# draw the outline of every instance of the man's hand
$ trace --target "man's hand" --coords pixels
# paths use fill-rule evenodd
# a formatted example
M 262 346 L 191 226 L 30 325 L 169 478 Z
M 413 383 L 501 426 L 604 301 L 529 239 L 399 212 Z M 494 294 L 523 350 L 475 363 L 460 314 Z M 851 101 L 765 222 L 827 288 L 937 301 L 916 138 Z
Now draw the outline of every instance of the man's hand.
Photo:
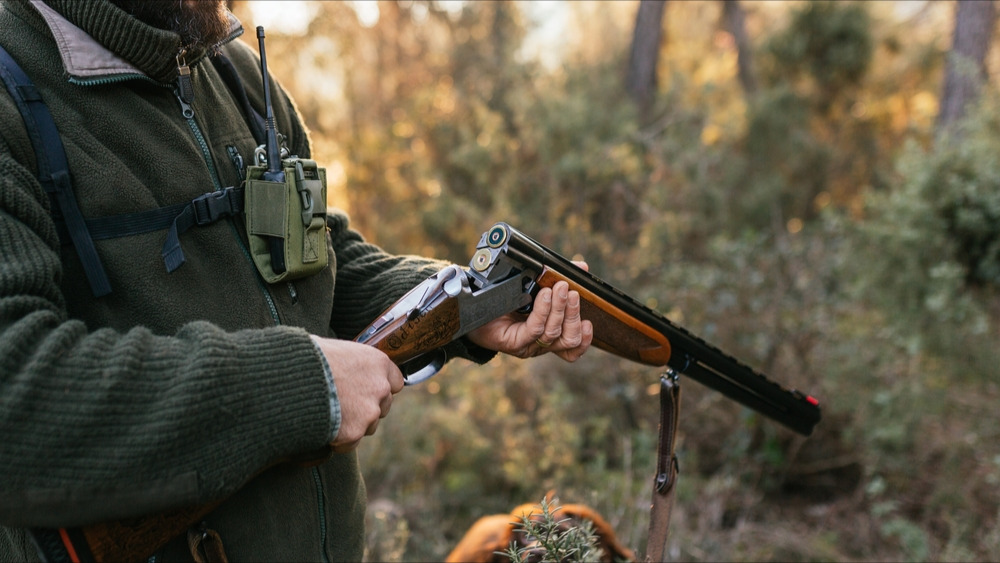
M 349 341 L 323 338 L 313 335 L 313 339 L 324 354 L 333 374 L 341 409 L 341 422 L 339 431 L 332 445 L 335 452 L 345 452 L 355 449 L 364 436 L 374 434 L 380 420 L 388 414 L 394 394 L 399 392 L 405 384 L 401 371 L 384 353 L 373 347 Z
M 580 297 L 578 292 L 569 290 L 567 282 L 559 281 L 551 288 L 542 288 L 535 298 L 531 312 L 527 317 L 514 313 L 499 318 L 469 333 L 466 337 L 479 346 L 523 358 L 527 358 L 551 352 L 569 362 L 579 359 L 589 347 L 593 338 L 593 327 L 590 321 L 582 319 L 580 313 Z M 586 270 L 586 263 L 574 262 Z

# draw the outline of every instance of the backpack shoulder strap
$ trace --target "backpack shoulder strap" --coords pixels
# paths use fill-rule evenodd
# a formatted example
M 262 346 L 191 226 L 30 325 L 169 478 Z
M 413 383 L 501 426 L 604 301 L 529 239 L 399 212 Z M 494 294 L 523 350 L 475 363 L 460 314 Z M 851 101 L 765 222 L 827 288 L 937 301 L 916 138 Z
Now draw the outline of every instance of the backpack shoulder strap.
M 210 57 L 211 62 L 235 98 L 241 109 L 253 136 L 258 145 L 262 145 L 266 142 L 265 135 L 265 118 L 252 107 L 241 79 L 233 63 L 221 52 Z
M 94 295 L 100 297 L 111 293 L 110 283 L 80 210 L 73 190 L 64 148 L 58 131 L 50 112 L 33 83 L 8 52 L 0 45 L 0 76 L 18 107 L 36 156 L 38 180 L 53 202 L 53 213 L 58 209 L 65 223 L 66 229 L 80 259 Z

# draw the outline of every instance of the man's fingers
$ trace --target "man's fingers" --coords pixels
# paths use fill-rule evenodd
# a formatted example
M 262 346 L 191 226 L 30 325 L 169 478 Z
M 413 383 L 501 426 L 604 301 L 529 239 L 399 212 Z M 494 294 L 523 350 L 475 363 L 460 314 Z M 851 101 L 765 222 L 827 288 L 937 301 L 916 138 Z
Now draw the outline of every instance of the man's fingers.
M 389 394 L 384 397 L 380 402 L 380 418 L 384 418 L 388 413 L 391 407 L 393 399 L 393 395 Z
M 569 362 L 573 362 L 582 357 L 593 341 L 593 326 L 591 322 L 584 319 L 581 323 L 581 335 L 580 342 L 577 346 L 555 353 L 561 358 Z
M 527 358 L 552 352 L 565 359 L 572 361 L 580 357 L 590 345 L 593 337 L 593 326 L 582 318 L 582 298 L 578 291 L 570 290 L 570 284 L 564 280 L 556 283 L 550 288 L 541 288 L 534 299 L 531 312 L 526 317 L 512 314 L 500 318 L 469 333 L 469 340 L 488 349 L 500 351 L 522 358 Z
M 380 419 L 387 416 L 392 405 L 394 394 L 402 390 L 404 381 L 401 371 L 384 353 L 372 347 L 349 341 L 312 337 L 324 355 L 332 371 L 339 401 L 341 422 L 338 433 L 332 441 L 336 451 L 352 451 L 363 437 L 375 433 Z
M 389 378 L 390 390 L 393 395 L 400 392 L 405 385 L 405 380 L 402 375 L 402 371 L 397 370 L 392 372 Z
M 552 296 L 553 292 L 551 288 L 542 288 L 534 300 L 531 312 L 525 320 L 524 325 L 528 335 L 533 340 L 543 338 L 546 326 L 546 321 L 552 308 Z
M 561 325 L 561 346 L 567 349 L 571 349 L 580 345 L 582 341 L 582 330 L 583 326 L 580 315 L 581 299 L 579 293 L 575 291 L 570 291 L 568 295 L 563 321 Z
M 555 342 L 562 336 L 563 328 L 563 322 L 565 317 L 569 291 L 567 282 L 557 282 L 552 289 L 551 309 L 545 323 L 544 332 L 540 338 L 542 341 L 550 344 Z

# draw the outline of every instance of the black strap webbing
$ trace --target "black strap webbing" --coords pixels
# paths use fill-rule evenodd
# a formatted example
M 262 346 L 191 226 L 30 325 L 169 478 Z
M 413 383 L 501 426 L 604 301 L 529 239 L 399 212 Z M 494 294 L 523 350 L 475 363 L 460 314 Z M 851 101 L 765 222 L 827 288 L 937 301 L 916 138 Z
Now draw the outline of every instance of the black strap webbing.
M 175 217 L 186 207 L 191 203 L 186 202 L 140 212 L 84 219 L 93 240 L 103 240 L 136 235 L 164 229 L 170 227 Z M 58 234 L 63 245 L 74 244 L 63 222 L 57 221 L 56 225 Z
M 223 81 L 234 95 L 242 110 L 245 119 L 257 144 L 262 145 L 266 142 L 265 133 L 265 118 L 252 107 L 243 84 L 235 67 L 229 59 L 220 53 L 211 57 L 210 59 Z
M 228 187 L 219 191 L 203 194 L 186 205 L 172 221 L 168 235 L 163 247 L 162 254 L 167 271 L 171 273 L 184 264 L 185 260 L 180 244 L 179 235 L 194 226 L 203 226 L 214 222 L 224 217 L 242 212 L 244 205 L 244 192 L 243 188 Z
M 131 236 L 170 228 L 161 254 L 168 272 L 173 272 L 186 261 L 178 237 L 193 226 L 204 226 L 225 217 L 241 213 L 244 205 L 244 188 L 228 187 L 222 190 L 204 194 L 191 201 L 145 211 L 87 219 L 85 221 L 94 241 Z M 62 244 L 74 244 L 63 223 L 57 221 L 57 228 Z
M 8 52 L 0 45 L 0 75 L 19 109 L 36 156 L 38 180 L 60 211 L 69 237 L 73 242 L 95 297 L 100 297 L 111 293 L 110 284 L 76 200 L 72 187 L 65 151 L 52 116 L 33 83 Z

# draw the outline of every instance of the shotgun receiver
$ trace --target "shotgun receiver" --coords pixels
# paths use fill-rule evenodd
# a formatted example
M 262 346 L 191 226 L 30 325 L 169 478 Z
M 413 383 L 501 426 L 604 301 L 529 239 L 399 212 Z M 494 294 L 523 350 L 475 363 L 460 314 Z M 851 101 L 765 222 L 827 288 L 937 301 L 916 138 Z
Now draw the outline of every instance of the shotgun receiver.
M 408 384 L 419 382 L 436 373 L 446 359 L 441 347 L 500 316 L 517 310 L 526 311 L 538 290 L 564 280 L 581 295 L 581 315 L 594 325 L 593 345 L 621 357 L 647 365 L 662 366 L 685 375 L 770 418 L 803 435 L 809 435 L 821 416 L 817 399 L 793 389 L 787 389 L 696 336 L 505 223 L 498 223 L 482 235 L 468 269 L 451 266 L 439 272 L 409 292 L 360 334 L 356 340 L 377 347 L 402 366 Z
M 456 265 L 444 268 L 408 292 L 358 335 L 356 341 L 374 346 L 388 355 L 402 370 L 409 386 L 437 374 L 447 359 L 442 347 L 499 317 L 515 311 L 527 312 L 538 290 L 564 280 L 581 295 L 581 316 L 594 324 L 593 345 L 621 357 L 647 365 L 664 367 L 688 376 L 803 435 L 809 435 L 820 419 L 819 401 L 796 390 L 787 389 L 677 325 L 505 223 L 498 223 L 482 235 L 467 270 Z M 142 560 L 212 511 L 217 503 L 148 516 L 72 529 L 32 529 L 32 535 L 44 561 L 109 561 Z

